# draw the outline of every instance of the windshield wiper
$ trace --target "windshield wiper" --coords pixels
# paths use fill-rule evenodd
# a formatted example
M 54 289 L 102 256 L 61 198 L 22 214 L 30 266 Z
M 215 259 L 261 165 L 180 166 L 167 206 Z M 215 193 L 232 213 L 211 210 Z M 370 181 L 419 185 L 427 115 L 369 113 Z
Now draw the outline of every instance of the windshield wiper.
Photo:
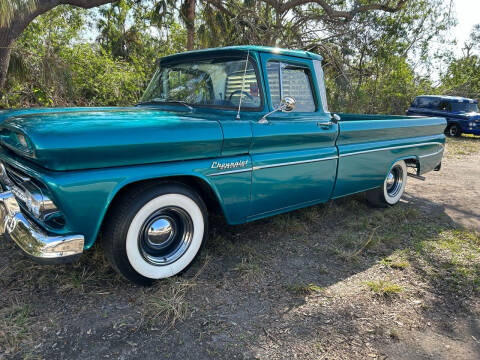
M 193 111 L 194 108 L 192 106 L 185 102 L 180 100 L 167 100 L 169 101 L 163 100 L 151 100 L 149 101 L 141 102 L 136 105 L 141 105 L 160 104 L 180 104 L 186 107 L 191 111 Z

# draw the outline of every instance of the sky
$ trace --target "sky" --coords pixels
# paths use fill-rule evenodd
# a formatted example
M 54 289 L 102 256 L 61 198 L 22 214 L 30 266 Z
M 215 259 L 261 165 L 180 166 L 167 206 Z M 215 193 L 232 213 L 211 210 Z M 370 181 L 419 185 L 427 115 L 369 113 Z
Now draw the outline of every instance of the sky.
M 468 39 L 473 26 L 478 23 L 480 23 L 480 0 L 453 0 L 453 3 L 457 17 L 458 24 L 452 32 L 455 37 L 456 37 L 457 41 L 456 53 L 459 55 L 461 54 L 461 49 L 466 39 Z

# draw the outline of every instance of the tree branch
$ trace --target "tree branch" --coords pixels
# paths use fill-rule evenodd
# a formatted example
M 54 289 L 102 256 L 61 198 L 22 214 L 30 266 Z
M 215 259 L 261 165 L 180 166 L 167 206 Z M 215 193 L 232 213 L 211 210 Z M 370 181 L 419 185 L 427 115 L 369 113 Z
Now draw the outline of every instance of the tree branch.
M 284 3 L 277 0 L 261 0 L 273 7 L 277 11 L 282 13 L 290 10 L 296 7 L 309 4 L 318 4 L 330 18 L 342 18 L 350 22 L 357 14 L 370 11 L 377 10 L 393 13 L 399 11 L 406 5 L 409 0 L 397 0 L 396 6 L 391 6 L 389 1 L 381 3 L 376 3 L 365 5 L 360 5 L 356 2 L 352 9 L 347 11 L 334 9 L 326 0 L 290 0 Z
M 85 9 L 89 9 L 95 7 L 109 3 L 112 3 L 118 1 L 116 0 L 57 0 L 58 4 L 56 5 L 65 4 L 83 8 Z

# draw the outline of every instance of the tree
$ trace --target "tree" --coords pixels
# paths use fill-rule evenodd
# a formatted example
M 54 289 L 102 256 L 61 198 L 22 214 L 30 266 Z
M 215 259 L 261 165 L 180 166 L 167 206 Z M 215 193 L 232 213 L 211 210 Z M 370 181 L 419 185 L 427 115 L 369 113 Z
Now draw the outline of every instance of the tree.
M 326 23 L 334 23 L 338 25 L 349 23 L 361 14 L 377 11 L 388 13 L 395 13 L 406 7 L 408 0 L 377 1 L 373 0 L 362 1 L 356 0 L 352 2 L 319 0 L 290 0 L 286 1 L 278 0 L 202 0 L 205 7 L 203 15 L 205 17 L 207 26 L 215 26 L 228 24 L 227 28 L 231 29 L 250 43 L 261 43 L 265 45 L 279 45 L 291 42 L 292 38 L 304 38 L 308 25 L 312 24 L 320 30 Z M 222 33 L 220 28 L 217 36 Z M 202 30 L 207 29 L 203 26 Z
M 442 93 L 449 95 L 480 99 L 480 58 L 475 55 L 471 55 L 471 56 L 453 60 L 449 65 L 447 72 L 442 78 Z
M 152 19 L 156 22 L 156 25 L 160 27 L 164 25 L 171 26 L 175 21 L 175 17 L 178 16 L 183 24 L 185 25 L 187 33 L 186 50 L 193 50 L 195 46 L 195 30 L 196 8 L 196 0 L 182 0 L 177 12 L 176 14 L 170 9 L 177 9 L 177 0 L 160 0 L 156 2 L 152 15 Z
M 38 16 L 48 11 L 61 4 L 67 4 L 87 9 L 95 7 L 104 4 L 113 2 L 115 0 L 0 0 L 0 11 L 0 42 L 0 89 L 4 89 L 13 44 L 23 32 L 30 22 Z
M 441 89 L 442 93 L 455 96 L 461 96 L 478 99 L 480 98 L 480 47 L 479 43 L 480 39 L 480 24 L 476 24 L 473 28 L 467 41 L 465 41 L 463 48 L 463 56 L 451 59 L 446 72 L 441 79 Z
M 195 34 L 195 13 L 196 1 L 194 0 L 185 0 L 184 5 L 186 9 L 185 21 L 187 30 L 187 50 L 193 50 L 194 48 Z

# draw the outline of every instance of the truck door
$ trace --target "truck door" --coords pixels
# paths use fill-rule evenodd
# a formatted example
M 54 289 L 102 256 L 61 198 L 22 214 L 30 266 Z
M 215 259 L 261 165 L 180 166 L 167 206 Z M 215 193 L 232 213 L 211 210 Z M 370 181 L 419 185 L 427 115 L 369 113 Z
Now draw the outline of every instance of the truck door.
M 262 54 L 262 68 L 266 85 L 267 101 L 271 110 L 278 106 L 282 98 L 289 96 L 296 100 L 296 109 L 292 112 L 277 112 L 267 117 L 265 122 L 251 121 L 253 141 L 250 151 L 253 166 L 252 179 L 251 219 L 257 218 L 325 201 L 330 198 L 335 180 L 338 156 L 335 144 L 338 133 L 338 125 L 331 122 L 330 114 L 324 109 L 320 96 L 319 86 L 323 86 L 323 76 L 319 59 L 315 67 L 312 60 L 272 54 Z M 321 83 L 316 79 L 315 74 L 321 77 Z

